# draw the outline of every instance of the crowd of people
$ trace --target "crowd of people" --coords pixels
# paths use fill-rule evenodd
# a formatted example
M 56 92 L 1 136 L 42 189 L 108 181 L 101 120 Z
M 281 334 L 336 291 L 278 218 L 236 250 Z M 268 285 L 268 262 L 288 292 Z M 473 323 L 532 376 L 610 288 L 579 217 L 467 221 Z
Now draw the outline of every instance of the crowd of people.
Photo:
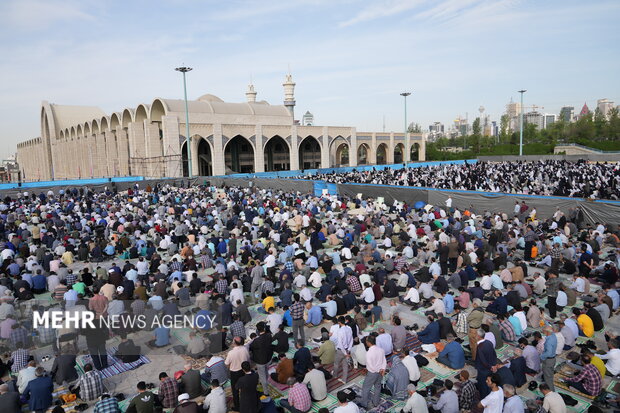
M 108 390 L 101 372 L 107 369 L 113 341 L 118 363 L 133 363 L 143 355 L 174 357 L 167 350 L 189 357 L 171 371 L 160 371 L 157 384 L 148 376 L 136 383 L 127 412 L 150 413 L 163 408 L 175 413 L 274 412 L 280 408 L 294 413 L 311 411 L 313 402 L 325 400 L 336 385 L 337 413 L 354 413 L 379 407 L 383 398 L 401 404 L 403 413 L 463 411 L 565 413 L 565 401 L 556 390 L 554 374 L 563 359 L 574 373 L 562 385 L 590 396 L 599 396 L 605 375 L 620 375 L 620 343 L 612 331 L 581 347 L 578 337 L 593 338 L 620 306 L 617 289 L 620 239 L 617 226 L 572 221 L 559 210 L 551 217 L 526 221 L 511 211 L 476 211 L 455 206 L 420 209 L 402 204 L 385 209 L 372 199 L 352 199 L 246 188 L 148 186 L 142 190 L 138 185 L 127 191 L 72 189 L 6 197 L 0 204 L 0 338 L 8 353 L 0 359 L 0 405 L 9 413 L 21 412 L 23 403 L 33 412 L 62 411 L 65 396 L 57 403 L 56 386 L 68 386 L 69 394 L 97 413 L 119 412 L 122 397 Z M 93 314 L 94 327 L 32 329 L 33 314 L 62 310 L 63 316 Z M 170 327 L 153 325 L 154 318 L 181 314 L 194 320 L 186 341 L 178 340 Z M 350 178 L 408 183 L 419 171 L 405 170 L 353 174 Z M 421 368 L 435 362 L 457 377 L 425 386 Z M 457 167 L 462 185 L 480 181 L 476 175 L 488 173 L 490 163 Z M 127 324 L 109 328 L 102 321 L 111 316 L 148 320 L 143 328 Z M 582 164 L 601 179 L 616 174 L 613 166 Z M 518 163 L 527 178 L 517 188 L 531 186 L 540 171 Z M 544 397 L 524 402 L 518 394 L 537 387 Z M 288 389 L 285 398 L 270 398 L 269 385 Z M 579 188 L 584 179 L 564 174 L 567 188 Z M 357 393 L 348 381 L 363 368 L 364 375 Z M 497 355 L 506 343 L 515 348 L 510 355 Z M 546 162 L 539 165 L 543 170 L 561 165 Z M 81 353 L 88 355 L 88 361 L 78 368 Z M 539 183 L 551 191 L 551 179 Z
M 316 179 L 334 183 L 356 183 L 424 187 L 443 189 L 451 189 L 537 195 L 573 197 L 616 200 L 620 198 L 620 168 L 617 163 L 589 163 L 585 161 L 574 162 L 559 160 L 542 160 L 534 162 L 488 162 L 482 161 L 451 165 L 447 164 L 397 169 L 388 168 L 381 170 L 374 169 L 366 171 L 336 172 L 310 175 L 310 179 Z

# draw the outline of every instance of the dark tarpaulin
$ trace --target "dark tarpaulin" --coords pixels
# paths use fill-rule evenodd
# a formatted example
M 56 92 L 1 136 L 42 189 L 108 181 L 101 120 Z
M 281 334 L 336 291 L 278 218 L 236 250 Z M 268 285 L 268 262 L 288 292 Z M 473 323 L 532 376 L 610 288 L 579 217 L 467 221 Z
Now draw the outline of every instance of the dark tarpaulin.
M 609 201 L 592 201 L 575 198 L 549 197 L 505 194 L 498 194 L 469 191 L 451 191 L 420 188 L 376 185 L 344 184 L 338 184 L 338 194 L 355 198 L 359 192 L 366 198 L 373 198 L 382 197 L 389 206 L 395 200 L 412 205 L 419 200 L 429 204 L 445 207 L 445 203 L 450 195 L 452 199 L 452 206 L 463 210 L 472 206 L 475 213 L 482 213 L 486 210 L 493 212 L 503 211 L 512 217 L 515 203 L 523 201 L 531 208 L 536 208 L 538 218 L 545 219 L 551 217 L 558 206 L 567 216 L 570 208 L 582 207 L 585 223 L 600 223 L 616 225 L 620 222 L 620 203 Z

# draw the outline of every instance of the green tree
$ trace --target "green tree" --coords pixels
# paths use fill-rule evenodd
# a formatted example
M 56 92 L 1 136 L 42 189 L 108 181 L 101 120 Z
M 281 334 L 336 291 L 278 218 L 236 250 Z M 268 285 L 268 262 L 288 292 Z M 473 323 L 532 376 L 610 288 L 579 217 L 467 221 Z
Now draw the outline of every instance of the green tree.
M 604 140 L 608 138 L 605 134 L 607 132 L 606 128 L 607 124 L 607 120 L 601 110 L 597 107 L 594 114 L 593 124 L 595 133 L 594 138 L 596 140 Z
M 592 113 L 589 113 L 583 116 L 582 116 L 573 124 L 572 133 L 577 143 L 582 143 L 587 145 L 587 141 L 589 141 L 593 139 L 596 133 L 593 120 Z
M 501 116 L 500 121 L 500 143 L 506 143 L 508 140 L 509 127 L 510 119 L 508 114 L 505 114 Z
M 470 145 L 475 153 L 480 153 L 481 141 L 481 133 L 480 118 L 476 118 L 473 123 L 472 126 L 472 134 L 469 138 Z
M 613 107 L 610 111 L 608 115 L 608 120 L 606 128 L 606 135 L 608 139 L 616 140 L 620 140 L 620 114 L 617 108 Z

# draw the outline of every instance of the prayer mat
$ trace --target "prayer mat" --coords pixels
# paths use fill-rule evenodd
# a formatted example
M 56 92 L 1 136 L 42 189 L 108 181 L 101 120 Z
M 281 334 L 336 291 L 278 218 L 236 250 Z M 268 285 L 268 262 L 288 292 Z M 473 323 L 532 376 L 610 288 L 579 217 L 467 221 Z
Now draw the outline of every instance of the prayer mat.
M 184 354 L 180 354 L 180 355 L 186 362 L 191 364 L 192 368 L 193 369 L 197 370 L 201 370 L 205 368 L 205 367 L 208 362 L 205 358 L 201 358 L 195 359 L 188 355 Z
M 282 392 L 278 389 L 271 385 L 269 385 L 269 394 L 272 399 L 273 400 L 277 400 L 283 397 L 284 397 L 284 393 Z M 262 388 L 259 383 L 259 387 L 262 391 Z M 232 391 L 231 394 L 232 396 Z
M 313 402 L 311 409 L 312 412 L 317 413 L 322 408 L 326 408 L 330 411 L 334 410 L 338 405 L 339 404 L 337 399 L 334 395 L 330 394 L 328 394 L 326 398 L 324 400 L 316 402 Z
M 554 377 L 554 382 L 555 386 L 563 389 L 571 393 L 573 393 L 571 396 L 577 395 L 582 398 L 590 401 L 595 399 L 596 397 L 595 396 L 591 396 L 584 393 L 580 392 L 573 388 L 568 386 L 567 384 L 560 381 L 560 379 L 565 377 L 566 376 L 556 374 Z
M 613 393 L 619 395 L 620 395 L 620 382 L 613 380 L 612 380 L 608 386 L 606 387 L 607 392 Z
M 406 352 L 414 351 L 416 353 L 420 353 L 422 350 L 422 344 L 420 340 L 418 339 L 417 335 L 413 335 L 407 334 L 406 339 L 406 341 L 403 350 Z
M 420 383 L 424 383 L 426 385 L 430 384 L 436 378 L 436 374 L 430 370 L 425 367 L 421 367 L 423 368 L 420 368 L 420 377 L 419 381 Z
M 367 371 L 365 368 L 360 369 L 349 369 L 348 374 L 347 382 L 343 382 L 338 378 L 334 377 L 327 382 L 327 389 L 328 393 L 332 393 L 336 389 L 347 384 L 359 376 L 366 375 Z
M 290 386 L 286 384 L 282 384 L 275 381 L 270 377 L 268 379 L 269 386 L 272 387 L 273 387 L 280 391 L 287 391 Z
M 117 347 L 112 347 L 107 350 L 108 356 L 108 367 L 99 371 L 102 378 L 103 379 L 107 378 L 135 369 L 141 365 L 150 363 L 150 359 L 144 356 L 140 356 L 140 358 L 134 362 L 128 363 L 124 363 L 113 355 L 117 352 Z M 84 365 L 92 362 L 90 354 L 82 357 L 80 361 L 78 361 L 77 366 L 80 371 L 84 374 Z

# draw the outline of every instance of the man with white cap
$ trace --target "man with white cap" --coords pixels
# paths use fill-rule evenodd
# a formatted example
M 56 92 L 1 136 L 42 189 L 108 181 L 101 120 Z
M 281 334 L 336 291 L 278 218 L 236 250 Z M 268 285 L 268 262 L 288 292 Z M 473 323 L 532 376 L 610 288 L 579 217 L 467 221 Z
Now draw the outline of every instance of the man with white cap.
M 193 401 L 190 401 L 190 397 L 188 393 L 183 393 L 178 396 L 178 406 L 174 409 L 173 413 L 199 413 L 201 409 L 199 407 L 197 403 Z

